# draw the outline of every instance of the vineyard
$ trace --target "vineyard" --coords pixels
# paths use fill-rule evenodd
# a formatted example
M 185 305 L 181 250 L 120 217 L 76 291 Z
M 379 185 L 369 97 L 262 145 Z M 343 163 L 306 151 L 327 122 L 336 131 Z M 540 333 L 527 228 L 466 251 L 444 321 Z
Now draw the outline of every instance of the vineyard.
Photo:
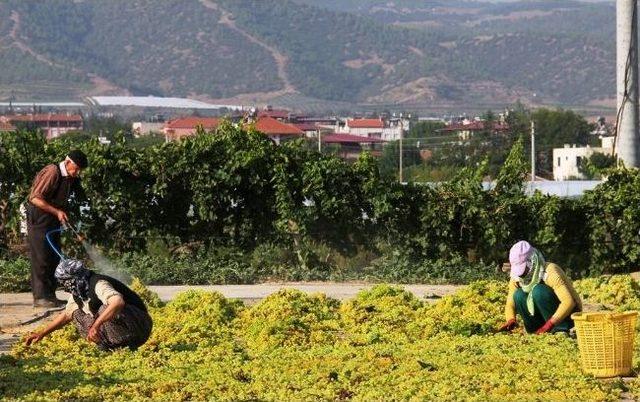
M 354 279 L 393 282 L 465 282 L 492 278 L 512 243 L 527 238 L 573 277 L 634 272 L 640 263 L 640 173 L 636 170 L 619 169 L 608 173 L 608 180 L 578 200 L 541 195 L 525 196 L 522 190 L 527 167 L 522 143 L 517 140 L 489 192 L 481 185 L 487 171 L 487 161 L 462 170 L 453 180 L 434 186 L 419 184 L 402 185 L 381 175 L 376 159 L 365 153 L 354 164 L 314 151 L 295 141 L 278 146 L 257 131 L 240 129 L 227 122 L 214 133 L 203 132 L 189 139 L 137 149 L 128 147 L 118 135 L 109 147 L 92 140 L 80 145 L 91 161 L 82 178 L 84 192 L 71 200 L 70 216 L 89 240 L 112 258 L 123 260 L 124 269 L 152 284 L 254 283 L 265 280 L 339 280 Z M 63 158 L 76 144 L 61 140 L 46 142 L 38 132 L 0 133 L 0 263 L 16 274 L 16 289 L 24 285 L 23 264 L 19 262 L 20 226 L 19 206 L 26 199 L 33 177 L 44 165 Z M 73 241 L 62 246 L 73 256 Z
M 138 282 L 132 286 L 144 296 L 151 307 L 155 327 L 149 341 L 137 351 L 102 352 L 79 337 L 70 326 L 29 348 L 17 344 L 10 355 L 0 357 L 0 396 L 12 400 L 256 400 L 618 400 L 623 397 L 640 397 L 640 382 L 602 381 L 581 373 L 575 340 L 563 335 L 494 334 L 494 330 L 501 322 L 507 282 L 478 281 L 432 304 L 423 302 L 401 288 L 379 285 L 344 302 L 291 290 L 282 290 L 250 308 L 213 292 L 187 291 L 165 305 Z M 586 302 L 600 309 L 640 309 L 640 287 L 627 275 L 578 280 L 574 285 Z

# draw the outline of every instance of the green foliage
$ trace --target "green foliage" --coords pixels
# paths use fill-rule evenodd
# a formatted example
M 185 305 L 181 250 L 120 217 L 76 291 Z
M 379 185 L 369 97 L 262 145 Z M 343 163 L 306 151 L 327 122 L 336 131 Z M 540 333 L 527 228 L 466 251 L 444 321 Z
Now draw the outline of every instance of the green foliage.
M 421 121 L 414 124 L 412 124 L 407 137 L 412 139 L 419 138 L 423 138 L 428 139 L 429 137 L 438 136 L 438 131 L 446 126 L 444 122 L 425 121 Z
M 30 290 L 30 276 L 31 272 L 29 260 L 23 258 L 19 258 L 14 260 L 0 260 L 0 293 L 7 292 L 25 292 Z
M 365 280 L 375 282 L 414 283 L 457 283 L 464 284 L 479 279 L 503 277 L 496 271 L 497 265 L 483 262 L 469 262 L 461 256 L 433 261 L 418 258 L 410 252 L 391 249 L 376 250 L 369 247 L 363 248 L 354 254 L 345 254 L 324 244 L 309 243 L 304 250 L 307 254 L 307 261 L 302 262 L 292 246 L 279 246 L 272 244 L 263 244 L 251 251 L 230 247 L 215 247 L 207 252 L 204 248 L 194 253 L 183 253 L 153 256 L 142 252 L 128 253 L 114 261 L 115 265 L 129 277 L 139 277 L 142 282 L 155 285 L 184 284 L 188 285 L 243 284 L 258 283 L 268 281 L 328 281 Z M 28 286 L 27 280 L 22 286 Z
M 399 173 L 400 141 L 390 141 L 385 144 L 379 162 L 379 168 L 382 176 L 389 179 L 397 179 Z M 421 163 L 420 149 L 404 141 L 403 141 L 403 149 L 402 153 L 403 159 L 403 169 L 418 165 Z
M 216 133 L 201 132 L 193 138 L 139 149 L 128 147 L 122 135 L 108 147 L 93 140 L 78 145 L 89 156 L 90 164 L 82 176 L 85 193 L 71 199 L 72 222 L 80 225 L 91 242 L 121 259 L 125 271 L 151 284 L 249 283 L 265 279 L 307 280 L 368 277 L 375 280 L 412 281 L 428 280 L 464 282 L 493 273 L 492 267 L 505 260 L 510 245 L 525 238 L 541 249 L 548 258 L 576 276 L 602 272 L 626 272 L 637 268 L 639 255 L 638 174 L 635 170 L 613 170 L 608 181 L 580 200 L 539 195 L 525 196 L 521 190 L 526 171 L 522 141 L 517 141 L 503 164 L 494 189 L 486 192 L 482 184 L 491 162 L 480 159 L 478 166 L 462 168 L 451 181 L 431 185 L 401 184 L 384 178 L 375 160 L 367 153 L 351 165 L 333 156 L 318 154 L 297 141 L 278 146 L 260 133 L 243 130 L 225 122 Z M 22 132 L 18 135 L 1 134 L 0 203 L 3 229 L 2 249 L 20 241 L 18 207 L 25 199 L 35 173 L 45 164 L 61 160 L 72 145 L 63 140 L 46 143 L 40 133 Z M 71 237 L 66 236 L 65 249 L 72 251 Z M 455 269 L 479 263 L 479 269 Z M 187 252 L 171 255 L 183 245 Z
M 255 272 L 241 249 L 227 248 L 216 248 L 207 252 L 203 250 L 192 256 L 188 254 L 182 254 L 174 256 L 152 256 L 140 253 L 126 253 L 121 259 L 117 261 L 117 265 L 131 276 L 140 278 L 143 282 L 156 285 L 184 284 L 189 285 L 238 283 L 251 283 L 260 278 Z
M 622 169 L 620 170 L 612 171 L 607 180 L 595 189 L 585 196 L 587 220 L 590 229 L 589 236 L 591 259 L 591 268 L 594 273 L 614 273 L 631 272 L 637 270 L 640 263 L 640 211 L 638 207 L 640 200 L 640 172 L 636 169 L 630 170 Z
M 408 283 L 455 284 L 468 283 L 476 280 L 493 278 L 498 279 L 502 277 L 501 273 L 497 272 L 497 265 L 480 262 L 470 262 L 462 256 L 454 256 L 450 258 L 436 260 L 420 259 L 410 253 L 398 250 L 382 256 L 358 272 L 354 279 L 364 279 L 379 282 Z
M 596 152 L 588 158 L 584 158 L 580 161 L 579 170 L 587 179 L 594 180 L 602 179 L 607 170 L 616 166 L 616 160 L 615 156 Z
M 522 194 L 523 183 L 527 165 L 524 153 L 523 143 L 520 138 L 513 146 L 505 162 L 503 167 L 497 177 L 494 192 L 501 195 L 505 193 L 516 196 Z

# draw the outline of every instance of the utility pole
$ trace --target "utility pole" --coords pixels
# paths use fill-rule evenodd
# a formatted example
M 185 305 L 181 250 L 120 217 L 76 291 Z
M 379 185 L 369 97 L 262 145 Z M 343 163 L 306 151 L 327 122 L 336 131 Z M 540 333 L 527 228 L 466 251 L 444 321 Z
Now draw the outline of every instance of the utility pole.
M 404 133 L 400 132 L 399 145 L 399 182 L 402 183 L 403 181 L 403 134 Z
M 616 123 L 616 139 L 615 150 L 619 159 L 623 161 L 626 167 L 640 167 L 640 150 L 638 104 L 638 68 L 637 17 L 637 0 L 617 0 L 616 8 L 617 48 L 617 105 L 618 111 Z
M 535 124 L 533 120 L 531 122 L 531 182 L 535 182 L 536 163 L 535 158 Z
M 318 130 L 318 152 L 321 153 L 322 153 L 321 142 L 321 132 L 322 131 Z
M 404 131 L 402 129 L 402 113 L 400 113 L 400 139 L 399 143 L 400 147 L 400 168 L 399 170 L 400 184 L 402 184 L 402 178 L 403 180 L 402 173 L 402 155 L 404 150 L 402 147 L 402 136 L 404 135 Z

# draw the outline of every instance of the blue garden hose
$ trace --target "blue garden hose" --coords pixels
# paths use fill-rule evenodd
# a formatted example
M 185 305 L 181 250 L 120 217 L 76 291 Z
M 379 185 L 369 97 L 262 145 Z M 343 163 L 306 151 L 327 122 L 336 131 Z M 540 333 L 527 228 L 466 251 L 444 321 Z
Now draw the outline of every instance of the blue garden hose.
M 66 260 L 66 257 L 62 254 L 60 250 L 58 250 L 50 238 L 50 234 L 51 234 L 64 231 L 65 229 L 64 227 L 60 227 L 49 231 L 45 234 L 46 239 L 49 245 L 58 256 L 59 256 L 62 261 Z

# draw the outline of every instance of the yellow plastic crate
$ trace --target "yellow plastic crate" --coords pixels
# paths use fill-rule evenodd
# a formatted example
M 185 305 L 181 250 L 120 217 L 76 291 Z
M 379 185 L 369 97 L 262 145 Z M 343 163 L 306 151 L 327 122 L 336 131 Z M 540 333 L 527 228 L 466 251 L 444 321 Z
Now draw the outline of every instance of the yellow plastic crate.
M 589 312 L 575 313 L 571 316 L 574 321 L 583 370 L 597 377 L 606 377 L 623 376 L 629 374 L 632 369 L 633 350 L 635 331 L 635 325 L 638 313 L 634 311 L 625 313 L 602 312 Z

